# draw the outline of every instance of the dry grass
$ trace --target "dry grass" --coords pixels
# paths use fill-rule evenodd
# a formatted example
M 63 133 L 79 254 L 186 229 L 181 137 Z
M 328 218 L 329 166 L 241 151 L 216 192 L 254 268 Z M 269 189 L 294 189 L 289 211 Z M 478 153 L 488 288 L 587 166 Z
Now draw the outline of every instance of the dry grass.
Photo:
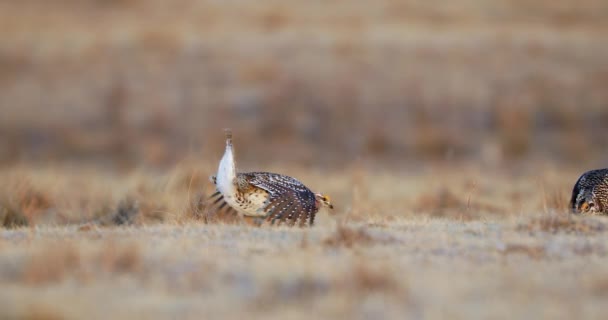
M 385 170 L 372 169 L 362 166 L 335 171 L 312 171 L 304 168 L 267 166 L 257 169 L 284 173 L 297 177 L 314 190 L 331 195 L 337 207 L 328 214 L 319 214 L 320 220 L 335 219 L 347 223 L 362 223 L 371 226 L 384 226 L 402 218 L 417 216 L 426 216 L 464 221 L 483 220 L 489 218 L 506 218 L 536 213 L 565 212 L 569 192 L 580 173 L 567 167 L 554 168 L 540 172 L 532 168 L 524 170 L 532 173 L 513 176 L 508 172 L 494 170 L 481 172 L 474 166 L 461 165 L 455 172 L 450 166 L 437 165 L 398 174 Z M 214 163 L 184 162 L 165 172 L 134 170 L 128 172 L 107 170 L 101 173 L 84 167 L 39 167 L 17 166 L 0 169 L 0 178 L 3 182 L 0 187 L 0 220 L 5 227 L 92 224 L 104 226 L 123 225 L 181 224 L 194 222 L 236 224 L 244 223 L 253 224 L 253 221 L 241 221 L 234 216 L 212 210 L 214 206 L 207 199 L 213 192 L 213 185 L 205 178 L 214 172 Z M 349 228 L 337 231 L 337 238 L 348 237 Z
M 355 245 L 350 246 L 345 242 L 328 245 L 328 240 L 336 237 L 336 226 L 331 221 L 308 230 L 284 228 L 217 225 L 194 223 L 183 226 L 162 225 L 145 227 L 95 228 L 84 232 L 72 227 L 44 227 L 0 232 L 0 250 L 1 318 L 24 318 L 31 315 L 76 319 L 84 317 L 126 319 L 143 316 L 150 319 L 216 317 L 284 318 L 286 314 L 296 319 L 308 317 L 356 318 L 361 314 L 371 314 L 384 318 L 400 318 L 404 316 L 434 318 L 504 317 L 507 311 L 510 317 L 544 317 L 547 307 L 565 318 L 580 316 L 580 309 L 586 310 L 584 318 L 600 318 L 605 311 L 605 289 L 608 231 L 581 235 L 560 232 L 556 233 L 529 234 L 516 230 L 520 221 L 460 222 L 449 219 L 419 218 L 400 219 L 384 227 L 372 227 L 365 237 L 357 225 L 346 226 L 354 236 Z M 390 237 L 392 241 L 367 242 L 377 236 Z
M 458 1 L 439 3 L 420 0 L 336 1 L 293 1 L 31 0 L 0 2 L 0 260 L 0 319 L 356 319 L 580 319 L 603 319 L 608 311 L 608 231 L 604 217 L 573 217 L 566 213 L 571 186 L 582 171 L 607 163 L 603 146 L 608 143 L 607 39 L 608 3 L 594 0 Z M 240 169 L 279 172 L 296 177 L 316 191 L 331 195 L 336 211 L 319 213 L 314 228 L 262 227 L 212 209 L 206 199 L 214 190 L 206 178 L 215 171 L 221 152 L 223 127 L 233 127 Z
M 359 318 L 361 314 L 384 318 L 422 317 L 427 318 L 502 318 L 507 313 L 515 317 L 552 317 L 544 313 L 548 307 L 564 318 L 578 317 L 584 308 L 584 318 L 601 317 L 605 312 L 605 265 L 608 261 L 608 232 L 602 217 L 575 217 L 560 213 L 559 201 L 552 201 L 538 186 L 549 185 L 559 193 L 567 193 L 577 175 L 565 169 L 559 174 L 551 170 L 496 183 L 508 175 L 497 171 L 480 174 L 473 168 L 462 167 L 456 171 L 439 166 L 423 172 L 396 175 L 371 170 L 361 165 L 342 172 L 315 174 L 308 170 L 284 167 L 279 170 L 297 176 L 313 188 L 331 194 L 338 209 L 332 214 L 320 212 L 314 228 L 253 227 L 239 221 L 202 218 L 192 212 L 206 209 L 192 207 L 201 201 L 198 195 L 210 193 L 205 170 L 212 164 L 183 164 L 165 173 L 143 173 L 139 170 L 123 174 L 76 169 L 15 167 L 0 172 L 4 182 L 3 197 L 22 212 L 37 212 L 28 216 L 28 226 L 0 230 L 0 318 L 64 319 L 99 318 L 131 319 L 135 317 L 196 319 L 202 317 L 249 318 Z M 442 194 L 449 190 L 450 195 L 429 198 L 428 194 Z M 470 212 L 467 218 L 449 212 Z M 482 204 L 490 204 L 500 210 L 487 209 Z
M 524 254 L 533 259 L 537 260 L 546 257 L 546 251 L 543 246 L 533 245 L 512 244 L 508 244 L 504 249 L 500 250 L 504 255 L 517 254 Z
M 54 4 L 42 1 L 0 3 L 0 112 L 0 162 L 13 163 L 25 160 L 52 160 L 103 161 L 127 168 L 141 165 L 164 166 L 176 163 L 186 151 L 204 157 L 221 143 L 221 127 L 237 128 L 238 142 L 252 146 L 246 157 L 260 162 L 274 161 L 276 149 L 288 150 L 281 159 L 313 166 L 335 165 L 357 157 L 397 162 L 406 157 L 418 160 L 479 159 L 490 165 L 537 156 L 558 158 L 566 163 L 601 162 L 606 159 L 598 145 L 606 144 L 608 111 L 605 85 L 607 78 L 606 4 L 595 0 L 549 2 L 544 0 L 522 2 L 461 0 L 439 6 L 420 0 L 394 1 L 315 3 L 293 1 L 289 3 L 236 1 L 226 2 L 184 0 L 170 4 L 160 1 L 64 1 Z
M 583 236 L 606 232 L 608 230 L 604 220 L 594 220 L 586 217 L 582 218 L 566 214 L 552 214 L 531 219 L 529 222 L 518 226 L 518 230 L 522 231 L 531 232 L 566 233 L 571 233 Z

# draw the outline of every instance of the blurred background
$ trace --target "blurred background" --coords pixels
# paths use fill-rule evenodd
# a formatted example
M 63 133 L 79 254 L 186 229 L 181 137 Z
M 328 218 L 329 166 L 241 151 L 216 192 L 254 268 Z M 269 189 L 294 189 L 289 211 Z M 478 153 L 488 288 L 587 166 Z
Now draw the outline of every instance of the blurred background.
M 588 318 L 605 316 L 608 293 L 608 223 L 569 217 L 572 186 L 584 170 L 608 166 L 608 0 L 0 0 L 0 319 L 116 319 L 167 318 L 274 319 L 493 318 Z M 329 195 L 336 209 L 319 211 L 312 229 L 243 228 L 221 224 L 244 222 L 207 200 L 215 187 L 208 181 L 224 151 L 223 128 L 233 128 L 239 169 L 276 172 L 296 177 L 314 191 Z M 127 225 L 145 226 L 136 228 L 98 228 Z
M 335 168 L 356 160 L 367 165 L 398 165 L 432 161 L 453 163 L 458 161 L 491 165 L 552 162 L 559 165 L 600 166 L 608 162 L 608 2 L 600 0 L 430 1 L 416 0 L 338 1 L 54 0 L 0 1 L 0 163 L 80 163 L 122 168 L 146 166 L 163 168 L 174 165 L 186 157 L 216 161 L 223 147 L 222 128 L 231 127 L 235 130 L 240 160 L 254 167 L 264 163 L 294 163 L 306 167 Z

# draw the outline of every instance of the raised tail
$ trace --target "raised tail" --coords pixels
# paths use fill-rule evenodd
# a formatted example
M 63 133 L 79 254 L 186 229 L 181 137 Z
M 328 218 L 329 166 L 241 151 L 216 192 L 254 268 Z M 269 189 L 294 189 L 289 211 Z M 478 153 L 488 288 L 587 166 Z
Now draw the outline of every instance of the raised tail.
M 216 178 L 216 186 L 218 190 L 225 196 L 223 197 L 229 198 L 236 193 L 236 167 L 232 142 L 232 132 L 229 128 L 225 130 L 226 138 L 226 146 L 224 154 L 219 164 L 217 173 Z

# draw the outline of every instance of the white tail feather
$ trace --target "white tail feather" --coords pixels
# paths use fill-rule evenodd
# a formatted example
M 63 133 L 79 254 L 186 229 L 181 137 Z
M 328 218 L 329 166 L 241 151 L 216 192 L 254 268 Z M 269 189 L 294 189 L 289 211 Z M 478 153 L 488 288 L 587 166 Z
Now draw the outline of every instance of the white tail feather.
M 225 152 L 219 164 L 217 175 L 217 189 L 227 198 L 236 193 L 236 167 L 234 159 L 234 153 L 232 143 L 232 135 L 230 130 L 226 130 L 226 145 Z

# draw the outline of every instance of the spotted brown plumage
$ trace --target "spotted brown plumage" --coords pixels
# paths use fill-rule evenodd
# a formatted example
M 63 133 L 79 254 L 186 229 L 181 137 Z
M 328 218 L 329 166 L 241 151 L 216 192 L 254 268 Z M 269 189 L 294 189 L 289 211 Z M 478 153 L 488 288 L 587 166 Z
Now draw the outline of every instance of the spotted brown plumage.
M 241 186 L 240 190 L 244 190 L 241 195 L 236 196 L 238 205 L 236 210 L 247 216 L 254 216 L 263 217 L 272 223 L 280 222 L 284 222 L 290 225 L 297 224 L 303 226 L 308 222 L 309 225 L 313 225 L 316 214 L 322 206 L 313 192 L 298 180 L 291 177 L 279 174 L 266 172 L 237 173 L 237 183 Z M 212 195 L 213 205 L 219 204 L 218 209 L 224 208 L 227 204 L 222 193 L 218 191 Z M 255 200 L 255 194 L 259 194 L 259 198 L 261 202 Z M 216 178 L 214 175 L 211 179 L 216 184 Z
M 573 189 L 570 204 L 570 208 L 574 213 L 591 214 L 608 214 L 608 169 L 599 169 L 586 172 L 578 179 Z
M 324 206 L 333 207 L 328 197 L 320 194 L 316 194 L 297 179 L 284 175 L 266 172 L 237 173 L 235 163 L 231 132 L 226 133 L 226 150 L 218 168 L 218 175 L 210 177 L 218 191 L 211 196 L 213 203 L 219 208 L 230 207 L 240 214 L 246 216 L 262 218 L 272 223 L 285 223 L 289 225 L 296 225 L 303 226 L 307 224 L 313 225 L 316 213 Z

